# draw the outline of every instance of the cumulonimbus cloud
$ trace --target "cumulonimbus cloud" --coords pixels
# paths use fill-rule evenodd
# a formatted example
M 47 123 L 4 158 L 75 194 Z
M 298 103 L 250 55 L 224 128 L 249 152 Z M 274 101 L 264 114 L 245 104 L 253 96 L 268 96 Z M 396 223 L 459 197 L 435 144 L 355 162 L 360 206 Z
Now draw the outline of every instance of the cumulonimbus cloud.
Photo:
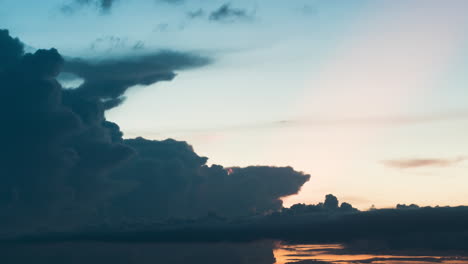
M 105 111 L 121 102 L 121 97 L 128 88 L 137 85 L 146 85 L 165 80 L 173 80 L 176 70 L 203 66 L 210 62 L 209 58 L 178 52 L 161 52 L 146 56 L 93 61 L 78 59 L 64 59 L 55 49 L 39 50 L 34 53 L 24 53 L 24 46 L 18 39 L 12 38 L 7 30 L 0 30 L 0 63 L 0 91 L 2 95 L 0 110 L 2 149 L 0 153 L 0 237 L 6 233 L 27 233 L 38 228 L 62 230 L 86 224 L 106 221 L 117 222 L 122 219 L 153 221 L 175 217 L 187 218 L 213 214 L 228 217 L 262 214 L 283 208 L 280 198 L 296 193 L 311 176 L 288 167 L 255 166 L 244 168 L 225 168 L 219 165 L 207 165 L 207 158 L 197 155 L 189 144 L 175 140 L 153 141 L 141 138 L 125 140 L 118 125 L 105 119 Z M 72 89 L 64 89 L 56 78 L 64 70 L 70 74 L 65 80 L 78 75 L 82 83 Z

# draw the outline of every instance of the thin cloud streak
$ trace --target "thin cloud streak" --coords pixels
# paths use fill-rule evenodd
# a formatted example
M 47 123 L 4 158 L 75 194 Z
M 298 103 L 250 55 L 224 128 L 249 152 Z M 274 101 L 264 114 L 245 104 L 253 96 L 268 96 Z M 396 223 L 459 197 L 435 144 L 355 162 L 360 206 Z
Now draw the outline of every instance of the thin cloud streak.
M 468 110 L 461 110 L 459 111 L 435 113 L 419 115 L 392 115 L 386 116 L 338 118 L 313 117 L 279 120 L 275 121 L 239 124 L 235 125 L 229 125 L 207 128 L 177 128 L 154 131 L 131 130 L 126 132 L 129 134 L 159 135 L 175 134 L 196 133 L 229 132 L 240 132 L 265 129 L 276 129 L 296 127 L 347 127 L 370 126 L 402 126 L 424 124 L 452 121 L 468 121 Z
M 467 157 L 456 157 L 458 158 L 448 159 L 425 158 L 421 159 L 409 159 L 387 160 L 381 162 L 388 167 L 400 169 L 406 169 L 426 167 L 447 167 L 456 165 L 467 160 Z

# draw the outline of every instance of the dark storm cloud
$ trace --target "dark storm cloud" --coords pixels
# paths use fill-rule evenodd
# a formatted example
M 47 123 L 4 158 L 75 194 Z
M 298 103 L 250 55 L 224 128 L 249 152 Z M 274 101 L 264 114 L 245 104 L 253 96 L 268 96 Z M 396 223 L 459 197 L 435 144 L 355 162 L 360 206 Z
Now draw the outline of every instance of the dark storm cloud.
M 10 38 L 8 30 L 0 30 L 0 71 L 4 70 L 5 68 L 18 63 L 24 51 L 24 46 L 18 38 Z
M 252 19 L 252 16 L 246 11 L 248 10 L 238 8 L 234 8 L 228 3 L 221 5 L 218 9 L 217 9 L 210 13 L 209 18 L 211 21 L 226 22 L 232 22 L 238 20 L 247 20 Z
M 297 193 L 301 186 L 309 180 L 310 176 L 296 171 L 289 167 L 283 168 L 260 166 L 241 168 L 224 168 L 218 165 L 206 166 L 207 158 L 198 156 L 187 143 L 173 140 L 153 141 L 138 138 L 130 140 L 125 140 L 125 144 L 135 149 L 138 154 L 134 157 L 123 167 L 112 175 L 116 179 L 135 182 L 138 186 L 132 192 L 121 196 L 113 204 L 118 206 L 111 211 L 119 211 L 124 214 L 151 219 L 164 219 L 171 216 L 180 218 L 205 216 L 212 213 L 225 217 L 245 216 L 255 214 L 262 214 L 282 209 L 282 202 L 279 198 Z
M 338 255 L 366 254 L 406 256 L 455 256 L 468 256 L 468 207 L 429 207 L 419 208 L 415 206 L 398 206 L 402 209 L 377 209 L 361 212 L 343 205 L 337 208 L 333 197 L 329 196 L 325 202 L 314 205 L 303 205 L 267 215 L 229 219 L 213 216 L 203 218 L 171 220 L 164 222 L 122 222 L 111 225 L 103 225 L 68 233 L 53 233 L 27 236 L 4 240 L 0 240 L 0 252 L 3 248 L 8 253 L 8 245 L 17 244 L 21 247 L 30 244 L 61 244 L 72 243 L 69 250 L 73 250 L 74 244 L 87 243 L 101 243 L 135 245 L 162 243 L 217 243 L 224 242 L 247 243 L 255 241 L 282 241 L 288 244 L 341 244 L 346 246 L 330 253 Z M 300 254 L 305 256 L 314 255 L 314 250 Z M 369 261 L 379 261 L 378 255 Z M 403 261 L 403 258 L 398 259 L 394 261 Z M 397 251 L 404 251 L 403 255 Z
M 399 261 L 416 261 L 418 256 L 427 256 L 417 259 L 426 261 L 445 260 L 462 260 L 450 256 L 468 256 L 468 207 L 428 207 L 406 206 L 401 209 L 377 209 L 361 212 L 354 210 L 343 210 L 345 202 L 337 208 L 337 199 L 332 195 L 327 195 L 325 202 L 314 205 L 307 205 L 265 216 L 259 216 L 235 219 L 231 220 L 214 216 L 196 219 L 174 220 L 156 223 L 140 222 L 114 223 L 114 225 L 103 225 L 68 233 L 53 233 L 20 237 L 0 241 L 0 253 L 4 256 L 11 256 L 16 259 L 24 259 L 27 264 L 27 256 L 35 256 L 40 259 L 66 258 L 72 256 L 76 259 L 88 260 L 94 251 L 99 255 L 90 259 L 109 259 L 117 254 L 122 263 L 131 263 L 132 256 L 138 252 L 139 260 L 150 261 L 168 258 L 168 262 L 177 263 L 195 257 L 191 263 L 210 263 L 216 261 L 227 263 L 232 260 L 236 263 L 240 261 L 237 256 L 243 256 L 247 263 L 274 263 L 271 252 L 275 246 L 269 242 L 253 242 L 257 241 L 282 241 L 287 244 L 341 244 L 345 247 L 325 248 L 300 252 L 291 252 L 290 258 L 313 256 L 319 249 L 321 254 L 335 255 L 337 261 L 340 255 L 358 255 L 375 254 L 375 258 L 363 259 L 362 263 L 377 263 L 383 260 L 379 255 L 394 255 L 395 257 L 384 257 L 388 260 Z M 175 254 L 171 255 L 172 250 L 164 245 L 180 245 Z M 199 255 L 191 251 L 193 247 L 186 245 L 193 245 L 204 254 Z M 239 250 L 232 251 L 231 245 L 239 245 Z M 209 248 L 217 252 L 204 251 L 205 244 Z M 185 155 L 187 160 L 198 160 L 191 157 Z M 100 250 L 90 251 L 92 247 Z M 245 251 L 248 247 L 254 251 Z M 227 257 L 226 261 L 219 254 Z M 198 260 L 197 256 L 205 256 Z
M 2 149 L 0 153 L 0 236 L 32 232 L 37 229 L 52 230 L 71 230 L 91 224 L 118 223 L 125 219 L 133 221 L 142 220 L 147 222 L 162 221 L 176 217 L 184 218 L 208 216 L 218 218 L 265 214 L 282 208 L 281 197 L 297 193 L 310 176 L 287 167 L 283 168 L 260 166 L 241 168 L 227 168 L 217 165 L 207 166 L 207 158 L 198 156 L 189 144 L 173 140 L 152 141 L 139 138 L 125 141 L 118 125 L 105 119 L 105 110 L 119 104 L 126 89 L 135 85 L 147 85 L 164 80 L 173 80 L 176 70 L 204 66 L 210 59 L 190 54 L 166 51 L 155 54 L 131 58 L 123 58 L 93 62 L 79 59 L 66 60 L 54 49 L 37 51 L 33 54 L 24 54 L 22 42 L 9 36 L 8 31 L 0 31 L 0 57 L 5 58 L 0 69 L 0 87 L 2 95 L 0 110 Z M 61 74 L 61 82 L 72 82 L 79 77 L 82 84 L 76 87 L 64 89 L 56 79 L 64 68 L 68 74 Z
M 64 234 L 53 234 L 31 237 L 24 237 L 15 241 L 24 242 L 106 241 L 111 242 L 142 243 L 159 243 L 163 242 L 178 243 L 190 242 L 195 243 L 228 241 L 237 242 L 243 242 L 263 240 L 276 240 L 302 244 L 329 243 L 341 243 L 354 250 L 409 250 L 413 249 L 450 250 L 468 253 L 468 207 L 436 207 L 434 208 L 423 208 L 407 210 L 403 209 L 384 209 L 361 212 L 313 212 L 295 215 L 289 214 L 274 214 L 264 217 L 245 218 L 234 221 L 224 220 L 183 221 L 166 225 L 141 226 L 137 227 L 130 225 L 118 225 L 114 228 L 101 227 L 95 231 Z
M 456 165 L 466 160 L 466 157 L 459 157 L 451 159 L 436 159 L 432 158 L 420 159 L 407 159 L 387 160 L 381 162 L 388 167 L 402 169 L 418 168 L 425 167 L 447 167 Z
M 19 226 L 35 226 L 27 220 L 28 216 L 37 214 L 36 224 L 45 221 L 61 208 L 68 207 L 71 213 L 77 206 L 87 204 L 90 199 L 94 199 L 94 206 L 88 206 L 87 210 L 94 210 L 97 203 L 108 194 L 99 189 L 108 183 L 104 175 L 129 157 L 133 153 L 132 149 L 111 138 L 104 116 L 103 106 L 100 102 L 86 99 L 70 100 L 55 78 L 60 72 L 65 61 L 55 49 L 37 51 L 33 54 L 23 54 L 12 60 L 0 73 L 0 85 L 3 101 L 0 107 L 0 116 L 3 128 L 0 132 L 0 136 L 3 140 L 0 162 L 2 184 L 0 188 L 0 206 L 3 226 L 8 228 L 8 224 Z M 1 44 L 11 42 L 12 38 L 0 40 Z M 74 106 L 66 105 L 73 100 Z M 75 107 L 82 112 L 75 111 Z M 85 109 L 84 104 L 90 107 Z
M 176 76 L 175 71 L 180 70 L 203 66 L 211 62 L 208 58 L 192 54 L 170 51 L 162 51 L 157 53 L 153 54 L 124 58 L 95 61 L 90 61 L 79 59 L 70 59 L 65 62 L 64 72 L 72 73 L 84 79 L 84 83 L 79 88 L 74 91 L 78 96 L 83 96 L 89 98 L 94 98 L 108 101 L 106 109 L 108 109 L 116 106 L 121 102 L 121 98 L 127 89 L 136 85 L 148 85 L 162 81 L 170 81 Z

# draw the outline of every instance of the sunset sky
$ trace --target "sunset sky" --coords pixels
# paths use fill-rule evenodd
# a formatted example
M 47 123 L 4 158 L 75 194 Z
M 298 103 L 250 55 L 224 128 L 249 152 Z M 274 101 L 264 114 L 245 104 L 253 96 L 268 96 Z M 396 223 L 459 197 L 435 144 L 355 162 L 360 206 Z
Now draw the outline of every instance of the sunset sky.
M 299 194 L 285 199 L 285 205 L 320 202 L 329 192 L 361 209 L 394 206 L 398 203 L 415 203 L 421 205 L 468 205 L 467 187 L 468 183 L 468 95 L 466 91 L 468 84 L 468 1 L 460 0 L 443 1 L 431 0 L 418 1 L 258 0 L 209 1 L 197 0 L 117 0 L 109 9 L 69 0 L 41 0 L 41 7 L 33 0 L 0 0 L 0 27 L 9 29 L 12 36 L 18 36 L 27 46 L 26 51 L 54 47 L 65 57 L 99 58 L 135 56 L 161 50 L 175 50 L 196 53 L 212 59 L 212 63 L 204 67 L 180 71 L 173 81 L 135 87 L 126 92 L 126 102 L 106 113 L 108 119 L 119 124 L 126 138 L 141 136 L 150 139 L 172 138 L 189 142 L 198 154 L 209 157 L 209 164 L 221 164 L 227 167 L 255 165 L 289 166 L 312 175 Z

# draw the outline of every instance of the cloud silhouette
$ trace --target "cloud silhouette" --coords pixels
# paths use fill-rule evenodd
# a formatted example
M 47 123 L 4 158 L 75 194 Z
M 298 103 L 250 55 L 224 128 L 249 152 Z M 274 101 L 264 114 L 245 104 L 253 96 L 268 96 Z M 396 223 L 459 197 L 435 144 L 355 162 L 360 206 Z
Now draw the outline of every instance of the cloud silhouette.
M 19 62 L 21 57 L 24 52 L 24 46 L 18 38 L 13 38 L 9 36 L 9 32 L 6 30 L 0 30 L 0 72 L 6 68 Z
M 188 243 L 247 242 L 267 240 L 280 241 L 295 244 L 318 244 L 322 243 L 333 244 L 339 243 L 355 251 L 427 250 L 433 252 L 449 250 L 468 253 L 468 228 L 465 223 L 468 219 L 468 207 L 426 207 L 417 209 L 378 209 L 361 212 L 356 211 L 350 212 L 319 211 L 293 215 L 278 213 L 262 217 L 255 217 L 217 221 L 202 219 L 195 221 L 168 222 L 164 224 L 150 224 L 120 223 L 113 226 L 106 226 L 102 225 L 92 229 L 66 233 L 52 233 L 20 237 L 2 241 L 2 243 L 57 243 L 87 241 L 123 243 Z
M 334 195 L 327 195 L 324 203 L 313 205 L 296 205 L 288 209 L 283 208 L 281 198 L 296 193 L 311 176 L 288 167 L 252 166 L 244 168 L 207 165 L 207 158 L 197 155 L 188 143 L 172 140 L 123 139 L 119 126 L 105 119 L 108 100 L 119 99 L 131 85 L 152 83 L 162 80 L 160 73 L 173 77 L 175 70 L 205 65 L 205 60 L 197 56 L 174 52 L 161 53 L 131 59 L 123 58 L 94 62 L 78 59 L 66 60 L 54 49 L 23 54 L 23 44 L 17 39 L 10 37 L 8 31 L 0 31 L 0 57 L 5 58 L 0 67 L 0 88 L 2 95 L 0 110 L 2 149 L 0 153 L 0 252 L 23 252 L 24 242 L 30 243 L 32 251 L 44 253 L 38 245 L 65 245 L 65 250 L 73 250 L 83 242 L 140 244 L 144 242 L 202 242 L 280 240 L 302 243 L 338 242 L 357 247 L 356 240 L 376 241 L 391 249 L 419 248 L 468 250 L 468 207 L 444 208 L 419 208 L 415 205 L 400 205 L 398 209 L 375 210 L 360 212 L 347 203 L 340 203 Z M 64 89 L 56 79 L 62 69 L 81 77 L 85 82 L 74 89 Z
M 117 129 L 104 119 L 104 108 L 100 101 L 87 98 L 72 98 L 68 91 L 64 91 L 56 79 L 65 61 L 55 49 L 37 51 L 33 54 L 22 54 L 11 59 L 9 64 L 0 71 L 0 86 L 3 101 L 0 107 L 0 118 L 4 127 L 0 132 L 0 137 L 5 141 L 0 156 L 1 179 L 0 192 L 0 214 L 4 225 L 0 231 L 8 230 L 8 224 L 15 226 L 31 227 L 57 215 L 63 208 L 68 208 L 69 212 L 80 211 L 83 216 L 96 209 L 96 205 L 117 190 L 117 188 L 105 188 L 113 184 L 104 177 L 107 173 L 130 157 L 134 152 L 130 147 L 123 145 L 120 138 L 112 136 L 111 129 Z M 4 47 L 3 43 L 11 43 L 13 39 L 2 37 L 0 46 Z M 28 221 L 33 214 L 37 217 L 35 222 Z M 1 55 L 11 50 L 0 50 Z M 14 50 L 22 50 L 17 46 Z
M 239 245 L 240 253 L 246 263 L 275 263 L 268 252 L 275 247 L 270 241 L 282 241 L 287 244 L 338 244 L 342 246 L 310 250 L 300 247 L 304 252 L 291 252 L 288 259 L 293 259 L 297 256 L 307 257 L 312 256 L 318 251 L 322 254 L 338 255 L 374 255 L 359 261 L 365 263 L 372 263 L 384 260 L 377 255 L 395 255 L 385 259 L 397 261 L 414 261 L 453 260 L 452 256 L 466 256 L 468 252 L 468 228 L 465 223 L 468 219 L 468 207 L 437 207 L 399 206 L 400 209 L 377 209 L 361 212 L 357 210 L 342 210 L 344 202 L 340 208 L 335 206 L 336 197 L 328 194 L 326 200 L 332 207 L 323 204 L 299 206 L 304 210 L 297 211 L 300 207 L 264 216 L 257 216 L 234 219 L 224 219 L 215 217 L 159 222 L 138 221 L 133 217 L 133 222 L 124 222 L 93 226 L 71 232 L 62 232 L 40 233 L 0 240 L 0 253 L 4 256 L 12 256 L 17 259 L 23 259 L 28 256 L 36 256 L 40 259 L 46 256 L 51 259 L 60 255 L 62 260 L 73 255 L 76 259 L 86 259 L 93 255 L 89 248 L 100 248 L 96 252 L 101 260 L 118 255 L 122 263 L 130 263 L 137 249 L 142 262 L 167 258 L 175 264 L 181 256 L 185 261 L 192 256 L 197 257 L 187 245 L 191 245 L 205 253 L 205 247 L 218 250 L 215 256 L 210 254 L 206 260 L 194 258 L 192 263 L 210 263 L 216 259 L 221 260 L 219 253 L 239 261 L 236 254 L 232 255 L 232 243 Z M 164 245 L 180 245 L 175 257 L 168 254 L 171 250 Z M 247 247 L 254 251 L 244 251 Z
M 176 70 L 203 66 L 211 60 L 197 55 L 168 51 L 132 58 L 120 58 L 97 61 L 89 61 L 81 59 L 64 59 L 55 49 L 39 50 L 32 54 L 23 54 L 23 44 L 17 39 L 10 37 L 8 31 L 2 30 L 0 34 L 0 57 L 6 59 L 1 61 L 0 76 L 0 89 L 2 96 L 0 107 L 0 118 L 3 128 L 0 132 L 0 136 L 3 140 L 0 156 L 0 236 L 11 234 L 26 234 L 38 229 L 69 230 L 83 226 L 107 222 L 118 223 L 126 219 L 132 220 L 143 219 L 148 222 L 161 221 L 176 217 L 196 217 L 211 216 L 236 217 L 250 215 L 260 215 L 283 208 L 281 197 L 297 193 L 300 188 L 310 177 L 289 167 L 281 168 L 262 166 L 242 168 L 225 168 L 218 165 L 206 166 L 207 158 L 198 156 L 189 144 L 173 140 L 152 141 L 141 138 L 124 140 L 118 125 L 105 119 L 105 111 L 119 104 L 125 91 L 135 85 L 146 85 L 165 80 L 173 80 Z M 61 77 L 62 81 L 80 77 L 82 84 L 77 87 L 64 89 L 56 79 L 63 69 L 69 74 Z
M 400 169 L 406 169 L 426 167 L 447 167 L 456 165 L 466 160 L 466 157 L 459 157 L 451 159 L 437 159 L 433 158 L 419 159 L 407 159 L 387 160 L 381 162 L 388 167 Z
M 107 13 L 112 9 L 116 2 L 119 2 L 119 0 L 72 0 L 72 2 L 68 4 L 63 5 L 61 9 L 64 13 L 73 13 L 75 10 L 84 6 L 92 6 L 104 13 Z M 158 2 L 175 5 L 182 4 L 186 1 L 184 0 L 157 0 L 154 2 Z
M 68 59 L 65 64 L 63 72 L 68 73 L 72 73 L 84 79 L 84 83 L 77 89 L 69 92 L 74 93 L 76 97 L 82 97 L 91 98 L 104 101 L 105 109 L 109 109 L 119 105 L 123 100 L 122 96 L 128 88 L 137 85 L 148 85 L 163 81 L 171 81 L 176 75 L 175 71 L 204 66 L 212 61 L 208 58 L 199 56 L 194 54 L 170 51 L 161 51 L 154 54 L 145 55 L 133 57 L 109 59 L 94 61 L 79 59 Z
M 234 8 L 228 3 L 221 5 L 218 9 L 217 9 L 210 13 L 209 18 L 211 21 L 224 22 L 233 22 L 240 19 L 241 20 L 247 20 L 252 19 L 252 15 L 248 14 L 247 10 L 238 8 Z
M 112 8 L 114 4 L 117 0 L 75 0 L 70 4 L 69 4 L 62 6 L 62 11 L 66 13 L 74 12 L 76 9 L 82 6 L 90 6 L 90 5 L 94 6 L 103 12 L 107 12 Z
M 198 156 L 187 143 L 173 140 L 153 141 L 138 138 L 124 141 L 126 145 L 132 147 L 138 153 L 127 164 L 113 173 L 110 177 L 123 181 L 134 182 L 137 186 L 133 191 L 118 197 L 112 204 L 116 206 L 110 212 L 119 212 L 116 216 L 133 215 L 140 218 L 155 219 L 165 219 L 169 217 L 190 218 L 203 216 L 213 213 L 225 217 L 234 217 L 265 213 L 282 209 L 281 197 L 297 193 L 302 185 L 309 180 L 310 176 L 296 171 L 289 167 L 285 168 L 258 166 L 243 168 L 225 168 L 218 165 L 206 166 L 207 158 Z

